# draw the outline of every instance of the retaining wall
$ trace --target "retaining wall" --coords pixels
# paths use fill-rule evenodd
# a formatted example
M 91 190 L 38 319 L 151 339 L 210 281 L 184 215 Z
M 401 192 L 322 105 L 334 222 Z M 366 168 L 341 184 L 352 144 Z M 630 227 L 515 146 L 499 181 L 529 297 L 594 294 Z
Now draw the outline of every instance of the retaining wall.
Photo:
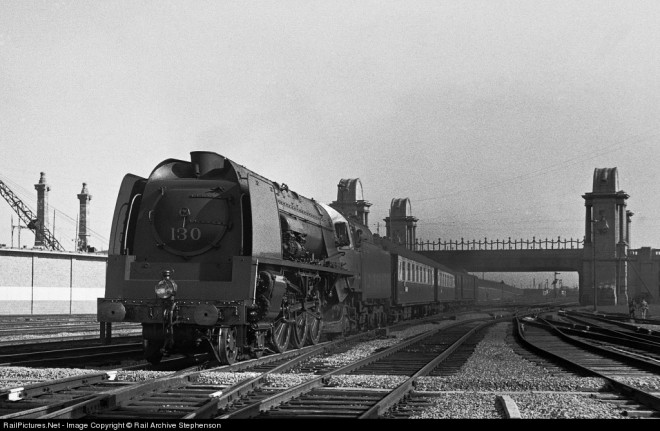
M 96 314 L 97 298 L 104 295 L 107 255 L 103 254 L 71 253 L 36 250 L 0 248 L 0 315 L 61 314 Z

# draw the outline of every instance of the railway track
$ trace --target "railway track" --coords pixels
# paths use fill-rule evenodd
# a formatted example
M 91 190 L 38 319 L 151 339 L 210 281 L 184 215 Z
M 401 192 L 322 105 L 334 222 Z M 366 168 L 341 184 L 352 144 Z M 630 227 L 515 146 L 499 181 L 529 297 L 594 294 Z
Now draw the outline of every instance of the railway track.
M 167 371 L 176 370 L 196 364 L 210 362 L 210 356 L 206 353 L 187 355 L 176 354 L 165 358 L 158 364 L 154 365 L 147 362 L 143 357 L 142 337 L 124 337 L 115 339 L 115 343 L 110 345 L 104 344 L 97 340 L 94 344 L 80 343 L 65 343 L 57 349 L 43 349 L 44 345 L 14 346 L 14 352 L 0 355 L 0 367 L 33 367 L 96 369 Z M 28 351 L 22 351 L 25 347 Z
M 547 320 L 517 319 L 515 328 L 519 338 L 529 349 L 553 362 L 583 375 L 590 375 L 600 377 L 608 381 L 612 394 L 611 402 L 623 404 L 627 403 L 626 415 L 637 417 L 660 417 L 660 393 L 651 393 L 644 389 L 643 382 L 660 377 L 660 363 L 651 357 L 643 357 L 635 352 L 631 353 L 622 349 L 613 349 L 608 346 L 602 346 L 575 336 L 565 328 L 559 327 Z
M 102 345 L 75 347 L 70 346 L 57 349 L 45 349 L 38 351 L 12 353 L 0 355 L 0 366 L 11 366 L 34 367 L 41 366 L 77 368 L 89 368 L 95 366 L 103 367 L 110 363 L 127 359 L 132 359 L 136 361 L 142 360 L 143 350 L 141 341 L 136 342 L 119 343 L 110 345 Z
M 61 350 L 69 348 L 82 347 L 89 347 L 105 345 L 99 337 L 92 338 L 64 337 L 56 337 L 58 338 L 45 340 L 41 339 L 31 339 L 6 342 L 0 342 L 0 346 L 2 355 L 8 355 L 13 354 L 18 356 L 25 355 L 24 357 L 28 357 L 32 355 L 39 355 L 48 350 Z M 141 335 L 129 335 L 113 338 L 113 344 L 141 343 L 142 339 Z
M 43 383 L 8 391 L 4 394 L 0 403 L 0 418 L 81 419 L 124 419 L 128 418 L 145 419 L 170 419 L 217 418 L 224 408 L 245 402 L 261 392 L 268 394 L 274 390 L 265 387 L 268 376 L 293 369 L 313 357 L 328 351 L 344 351 L 365 338 L 361 335 L 328 342 L 276 355 L 203 371 L 195 367 L 139 383 L 117 382 L 116 372 L 68 379 L 64 382 Z M 202 372 L 235 372 L 250 370 L 257 376 L 231 385 L 206 383 L 198 380 Z M 331 373 L 326 370 L 317 369 L 319 382 L 322 386 Z M 370 357 L 370 359 L 390 356 L 384 351 Z M 334 367 L 335 372 L 345 372 L 348 367 Z M 260 405 L 264 405 L 263 396 L 258 396 Z M 278 393 L 287 391 L 275 389 Z M 465 323 L 452 323 L 457 326 Z
M 360 360 L 325 371 L 310 380 L 286 389 L 276 388 L 265 389 L 254 393 L 249 398 L 226 406 L 218 419 L 255 418 L 330 418 L 359 419 L 379 417 L 391 407 L 404 399 L 414 387 L 417 378 L 432 373 L 435 368 L 453 354 L 465 358 L 464 352 L 460 349 L 477 331 L 498 321 L 477 319 L 468 321 L 456 322 L 449 326 L 428 331 Z M 367 390 L 360 388 L 333 387 L 332 378 L 345 375 L 352 376 L 360 375 L 365 376 L 385 373 L 389 376 L 399 376 L 393 389 L 387 390 Z
M 0 316 L 0 347 L 7 348 L 22 344 L 40 344 L 66 342 L 81 340 L 96 340 L 102 337 L 103 329 L 97 321 L 96 315 L 87 314 L 83 315 L 22 315 L 14 316 L 10 315 Z M 142 330 L 141 325 L 133 323 L 122 323 L 115 325 L 112 329 L 119 338 L 130 336 L 141 336 Z
M 608 322 L 592 322 L 582 319 L 578 319 L 576 323 L 555 320 L 550 318 L 543 319 L 562 333 L 591 344 L 613 351 L 623 351 L 630 355 L 634 355 L 641 358 L 660 364 L 660 338 L 654 335 L 636 332 L 628 328 L 622 329 L 617 325 L 609 325 Z
M 302 349 L 290 351 L 283 355 L 272 355 L 227 366 L 208 369 L 209 364 L 201 364 L 144 382 L 130 382 L 104 377 L 69 379 L 65 384 L 60 381 L 46 382 L 0 393 L 0 418 L 84 419 L 186 419 L 240 417 L 299 417 L 308 395 L 327 399 L 319 404 L 333 405 L 351 403 L 360 404 L 352 417 L 380 417 L 403 399 L 415 399 L 410 395 L 415 385 L 415 372 L 428 367 L 415 358 L 426 355 L 425 362 L 438 357 L 441 352 L 450 352 L 442 359 L 447 368 L 460 366 L 462 359 L 451 360 L 459 357 L 468 358 L 471 347 L 479 340 L 470 336 L 460 343 L 463 347 L 452 347 L 448 340 L 439 339 L 422 345 L 427 347 L 406 347 L 403 342 L 398 344 L 403 350 L 396 354 L 384 350 L 370 355 L 365 363 L 354 367 L 364 369 L 361 379 L 383 372 L 377 368 L 387 361 L 389 355 L 392 362 L 385 369 L 397 370 L 390 376 L 398 387 L 391 389 L 374 389 L 338 387 L 332 377 L 338 375 L 359 376 L 360 372 L 351 370 L 349 366 L 320 366 L 310 359 L 329 352 L 350 348 L 351 342 L 363 339 L 363 335 L 332 341 Z M 311 374 L 294 395 L 291 388 L 277 387 L 268 378 L 286 372 Z M 240 371 L 255 372 L 255 377 L 236 383 L 220 383 L 204 380 L 202 373 L 236 373 Z M 334 416 L 327 410 L 321 409 L 309 417 Z M 444 336 L 462 338 L 447 327 L 443 327 Z M 465 321 L 445 323 L 458 327 L 466 325 Z M 497 321 L 491 316 L 485 320 L 490 323 Z M 424 372 L 433 374 L 434 366 Z
M 23 324 L 7 325 L 3 328 L 0 328 L 0 340 L 12 337 L 24 337 L 29 336 L 42 337 L 47 334 L 51 335 L 64 333 L 68 334 L 93 333 L 97 338 L 99 333 L 99 323 L 78 323 L 27 325 Z M 134 324 L 127 323 L 125 324 L 116 325 L 112 328 L 115 332 L 122 331 L 131 331 L 137 333 L 141 333 L 141 326 Z
M 139 335 L 116 336 L 109 342 L 98 337 L 91 338 L 67 337 L 57 337 L 53 339 L 32 339 L 1 342 L 0 366 L 51 367 L 109 369 L 128 362 L 141 363 L 144 365 L 135 364 L 135 368 L 159 369 L 162 367 L 146 367 L 143 355 L 141 331 Z M 397 325 L 399 327 L 405 327 L 416 322 L 404 322 Z M 174 355 L 179 357 L 184 355 Z
M 598 315 L 581 312 L 571 311 L 561 311 L 557 314 L 567 321 L 583 325 L 597 328 L 601 328 L 612 331 L 622 331 L 632 337 L 637 337 L 653 342 L 660 343 L 660 321 L 656 320 L 627 319 L 623 320 L 617 317 L 602 315 Z M 656 330 L 651 328 L 657 327 Z
M 160 419 L 209 417 L 204 412 L 215 404 L 218 396 L 227 392 L 227 384 L 209 384 L 196 382 L 209 364 L 200 364 L 140 382 L 119 381 L 117 370 L 100 373 L 93 373 L 70 378 L 33 384 L 0 392 L 0 419 L 44 419 L 121 418 Z M 210 369 L 216 372 L 234 372 L 254 369 L 279 370 L 281 366 L 292 367 L 309 356 L 317 354 L 346 342 L 356 342 L 365 336 L 359 335 L 343 340 L 337 340 L 269 356 Z M 249 390 L 250 386 L 243 383 L 233 387 L 229 393 L 237 396 L 244 390 Z M 265 378 L 269 371 L 259 372 Z

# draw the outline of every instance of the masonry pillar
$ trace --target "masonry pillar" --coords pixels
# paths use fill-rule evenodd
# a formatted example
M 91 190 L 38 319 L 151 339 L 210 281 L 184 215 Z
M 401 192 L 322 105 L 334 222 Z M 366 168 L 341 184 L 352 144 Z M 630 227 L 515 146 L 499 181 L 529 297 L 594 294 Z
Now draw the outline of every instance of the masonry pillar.
M 344 215 L 344 216 L 353 218 L 363 225 L 368 227 L 369 206 L 373 205 L 364 199 L 362 185 L 360 179 L 341 179 L 338 186 L 337 200 L 331 203 L 330 206 Z
M 93 196 L 88 193 L 87 184 L 83 182 L 81 193 L 77 195 L 80 203 L 79 216 L 78 239 L 78 246 L 77 251 L 88 251 L 88 235 L 87 231 L 89 214 L 89 202 Z
M 585 238 L 582 273 L 584 284 L 580 286 L 580 302 L 584 305 L 614 305 L 627 303 L 627 264 L 628 236 L 626 232 L 629 228 L 629 219 L 625 210 L 626 201 L 629 196 L 625 192 L 618 190 L 618 175 L 617 168 L 606 168 L 604 169 L 595 169 L 593 180 L 593 192 L 584 195 L 586 211 L 585 218 Z M 593 302 L 596 294 L 596 303 Z
M 390 210 L 390 216 L 385 218 L 386 228 L 386 235 L 391 241 L 404 246 L 409 249 L 414 249 L 416 241 L 416 223 L 418 219 L 412 216 L 410 202 L 408 198 L 396 198 L 392 200 Z
M 32 221 L 35 232 L 35 240 L 34 247 L 47 247 L 44 230 L 48 223 L 48 193 L 50 189 L 46 182 L 45 173 L 41 171 L 39 183 L 34 185 L 34 186 L 37 191 L 37 219 Z

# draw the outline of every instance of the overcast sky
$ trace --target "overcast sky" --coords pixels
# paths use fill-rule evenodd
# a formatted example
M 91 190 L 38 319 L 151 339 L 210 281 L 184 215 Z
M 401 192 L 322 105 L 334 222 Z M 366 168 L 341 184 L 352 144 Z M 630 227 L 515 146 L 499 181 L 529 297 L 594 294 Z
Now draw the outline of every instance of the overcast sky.
M 371 202 L 371 230 L 383 233 L 391 199 L 409 197 L 421 239 L 482 239 L 548 237 L 584 237 L 584 193 L 591 191 L 594 168 L 618 167 L 620 188 L 629 194 L 628 209 L 633 211 L 632 247 L 660 247 L 660 11 L 659 1 L 458 1 L 289 1 L 55 1 L 1 0 L 0 9 L 0 177 L 36 212 L 36 184 L 44 171 L 50 188 L 50 219 L 55 211 L 55 234 L 65 247 L 73 250 L 79 193 L 85 181 L 92 196 L 89 225 L 94 232 L 90 244 L 105 249 L 118 187 L 126 172 L 147 177 L 155 165 L 168 157 L 188 160 L 190 151 L 214 151 L 301 194 L 327 203 L 336 199 L 337 184 L 341 178 L 361 178 L 365 199 Z M 0 200 L 0 243 L 11 245 L 11 218 L 19 222 L 8 204 Z M 33 246 L 34 236 L 23 230 L 22 245 Z

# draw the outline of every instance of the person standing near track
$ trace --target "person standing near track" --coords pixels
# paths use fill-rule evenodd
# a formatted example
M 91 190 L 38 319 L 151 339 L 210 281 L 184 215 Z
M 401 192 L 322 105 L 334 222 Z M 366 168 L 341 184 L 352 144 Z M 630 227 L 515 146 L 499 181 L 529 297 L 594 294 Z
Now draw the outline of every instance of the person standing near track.
M 633 299 L 630 299 L 629 302 L 629 314 L 631 319 L 635 319 L 635 304 Z
M 646 319 L 647 312 L 649 307 L 648 306 L 648 302 L 644 299 L 642 299 L 641 302 L 640 306 L 641 312 L 641 317 L 642 319 Z

